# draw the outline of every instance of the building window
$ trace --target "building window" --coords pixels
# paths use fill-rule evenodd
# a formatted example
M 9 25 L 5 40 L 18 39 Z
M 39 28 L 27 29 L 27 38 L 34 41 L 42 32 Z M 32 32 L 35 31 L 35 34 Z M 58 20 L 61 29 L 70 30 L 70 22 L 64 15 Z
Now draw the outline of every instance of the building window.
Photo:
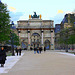
M 37 42 L 39 42 L 39 39 L 37 39 Z

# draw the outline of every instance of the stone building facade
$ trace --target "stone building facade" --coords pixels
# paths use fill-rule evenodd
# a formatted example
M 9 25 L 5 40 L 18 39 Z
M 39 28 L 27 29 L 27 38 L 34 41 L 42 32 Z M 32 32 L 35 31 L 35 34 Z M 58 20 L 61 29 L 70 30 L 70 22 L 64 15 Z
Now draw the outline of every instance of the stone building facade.
M 43 49 L 45 46 L 47 50 L 54 50 L 54 26 L 53 25 L 54 21 L 52 20 L 43 20 L 41 19 L 41 15 L 37 16 L 35 12 L 33 16 L 31 15 L 29 15 L 29 20 L 21 20 L 17 21 L 18 25 L 17 29 L 19 33 L 20 43 L 21 43 L 21 47 L 24 48 L 30 49 L 30 47 L 34 48 L 35 47 L 40 47 L 40 45 Z
M 68 46 L 69 49 L 73 49 L 74 48 L 73 45 L 75 46 L 75 43 L 74 45 L 73 42 L 72 41 L 73 39 L 70 40 L 70 43 L 72 43 L 72 44 L 67 44 L 69 45 L 66 44 L 69 43 L 69 42 L 68 38 L 69 39 L 71 35 L 75 35 L 74 32 L 75 34 L 75 29 L 74 31 L 75 25 L 75 13 L 68 13 L 67 15 L 66 13 L 62 21 L 61 20 L 61 24 L 59 24 L 60 25 L 60 29 L 61 30 L 56 32 L 55 30 L 55 49 L 67 49 L 67 46 Z M 58 43 L 62 41 L 59 39 L 63 39 L 61 40 L 66 41 L 66 43 L 60 43 Z M 59 28 L 59 27 L 55 26 L 55 29 L 58 30 Z M 57 25 L 59 25 L 57 24 L 55 24 Z M 67 41 L 67 40 L 68 40 L 68 41 Z

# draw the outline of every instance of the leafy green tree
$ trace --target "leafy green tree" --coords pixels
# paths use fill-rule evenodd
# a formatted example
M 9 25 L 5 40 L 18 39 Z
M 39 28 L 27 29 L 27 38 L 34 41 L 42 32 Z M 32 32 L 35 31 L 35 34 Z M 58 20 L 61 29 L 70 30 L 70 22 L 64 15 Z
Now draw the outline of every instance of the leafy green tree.
M 75 28 L 71 27 L 73 28 L 63 29 L 64 30 L 60 31 L 60 33 L 59 36 L 60 34 L 59 40 L 59 44 L 63 44 L 62 43 L 70 45 L 68 44 L 75 44 Z
M 61 30 L 59 34 L 61 36 L 57 39 L 59 39 L 59 44 L 63 44 L 61 43 L 68 44 L 66 43 L 68 35 L 68 30 L 66 29 L 62 29 L 64 30 Z
M 75 44 L 75 35 L 73 34 L 71 35 L 70 36 L 68 42 L 69 40 L 69 44 Z
M 10 20 L 9 11 L 7 11 L 7 5 L 2 3 L 1 1 L 0 4 L 0 42 L 1 44 L 5 44 L 7 40 L 11 39 L 10 38 L 9 33 L 10 35 L 10 24 L 9 26 Z
M 14 32 L 13 35 L 14 45 L 19 46 L 20 45 L 19 42 L 19 36 L 17 36 Z
M 11 44 L 18 46 L 20 45 L 19 38 L 19 36 L 15 33 L 13 32 L 15 31 L 11 29 L 9 36 L 10 36 L 10 40 L 5 41 L 7 42 L 5 43 L 9 44 L 13 45 Z
M 75 44 L 75 27 L 72 27 L 71 29 L 72 31 L 70 35 L 69 36 L 69 40 L 68 38 L 69 44 Z

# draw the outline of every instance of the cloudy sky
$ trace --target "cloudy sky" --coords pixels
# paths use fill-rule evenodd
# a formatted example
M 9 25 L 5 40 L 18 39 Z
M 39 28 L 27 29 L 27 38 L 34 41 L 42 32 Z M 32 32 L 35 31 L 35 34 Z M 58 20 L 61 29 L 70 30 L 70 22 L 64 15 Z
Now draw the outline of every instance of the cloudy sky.
M 29 18 L 29 14 L 32 15 L 33 15 L 34 10 L 39 16 L 41 14 L 42 15 L 42 19 L 45 20 L 54 20 L 55 25 L 56 23 L 60 23 L 62 20 L 65 14 L 69 12 L 73 12 L 75 9 L 75 0 L 1 0 L 2 2 L 7 4 L 8 5 L 8 9 L 10 12 L 11 20 L 13 20 L 16 24 L 18 20 L 28 20 Z

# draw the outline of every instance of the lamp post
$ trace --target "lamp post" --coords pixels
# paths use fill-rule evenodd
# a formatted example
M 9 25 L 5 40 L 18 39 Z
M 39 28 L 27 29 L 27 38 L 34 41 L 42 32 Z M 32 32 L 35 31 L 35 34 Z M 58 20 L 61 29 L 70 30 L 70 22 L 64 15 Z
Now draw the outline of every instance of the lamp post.
M 68 52 L 68 29 L 66 29 L 66 50 L 64 51 Z
M 14 41 L 13 36 L 13 32 L 12 31 L 10 32 L 11 34 L 11 46 L 12 56 L 15 56 L 14 51 Z M 11 26 L 11 30 L 12 28 L 13 24 L 14 26 L 13 20 L 12 23 L 10 24 Z
M 21 47 L 20 35 L 21 31 L 19 30 L 18 30 L 19 42 L 19 43 Z
M 75 26 L 75 21 L 74 23 L 74 28 Z

